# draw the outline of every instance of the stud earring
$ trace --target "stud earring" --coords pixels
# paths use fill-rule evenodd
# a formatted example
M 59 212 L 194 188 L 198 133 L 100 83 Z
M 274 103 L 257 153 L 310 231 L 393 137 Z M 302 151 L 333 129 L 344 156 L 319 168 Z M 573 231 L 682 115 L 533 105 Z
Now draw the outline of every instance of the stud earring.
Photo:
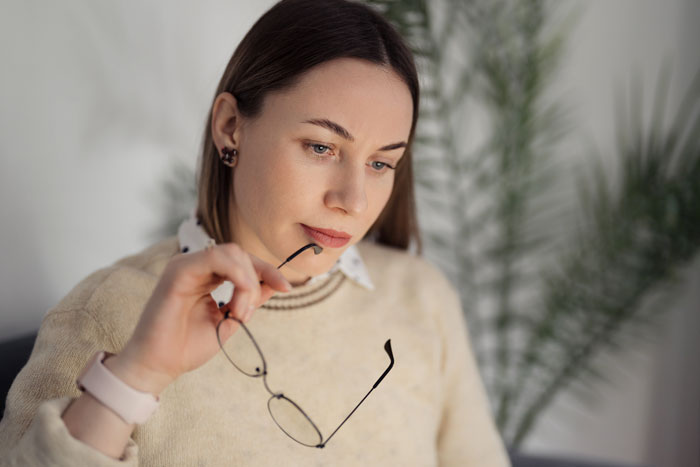
M 229 149 L 225 147 L 221 149 L 221 161 L 226 165 L 232 168 L 236 166 L 238 161 L 238 149 Z

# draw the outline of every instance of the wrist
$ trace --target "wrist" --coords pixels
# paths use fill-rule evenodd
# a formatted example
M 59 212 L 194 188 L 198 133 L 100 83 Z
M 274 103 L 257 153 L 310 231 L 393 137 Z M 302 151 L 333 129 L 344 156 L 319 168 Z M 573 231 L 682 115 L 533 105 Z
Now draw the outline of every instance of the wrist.
M 172 378 L 167 375 L 151 371 L 134 362 L 127 356 L 120 354 L 110 356 L 103 361 L 104 366 L 118 378 L 126 384 L 139 391 L 149 393 L 157 396 L 172 382 Z
M 128 384 L 104 365 L 104 362 L 111 354 L 102 351 L 95 354 L 78 377 L 77 382 L 78 387 L 82 392 L 86 392 L 120 417 L 128 424 L 140 424 L 145 423 L 152 413 L 158 408 L 159 400 L 157 396 L 133 387 Z

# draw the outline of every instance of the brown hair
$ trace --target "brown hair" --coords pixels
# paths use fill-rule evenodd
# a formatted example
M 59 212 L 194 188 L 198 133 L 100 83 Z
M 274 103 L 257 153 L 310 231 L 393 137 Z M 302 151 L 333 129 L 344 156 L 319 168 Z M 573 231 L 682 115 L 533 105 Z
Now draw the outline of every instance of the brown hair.
M 358 58 L 383 66 L 390 66 L 403 80 L 409 88 L 413 101 L 413 115 L 408 145 L 396 169 L 393 191 L 384 209 L 367 233 L 367 237 L 378 243 L 407 250 L 413 239 L 417 252 L 421 252 L 421 241 L 417 221 L 414 192 L 411 151 L 418 114 L 419 96 L 419 84 L 412 53 L 395 29 L 379 14 L 365 5 L 345 0 L 282 0 L 260 17 L 238 46 L 228 64 L 216 91 L 216 96 L 225 91 L 234 95 L 242 115 L 252 118 L 259 114 L 266 93 L 292 87 L 304 72 L 319 64 L 338 58 Z M 198 214 L 204 227 L 217 242 L 232 241 L 228 206 L 233 185 L 230 169 L 220 162 L 218 151 L 214 144 L 211 131 L 212 113 L 210 109 L 204 135 L 198 184 Z

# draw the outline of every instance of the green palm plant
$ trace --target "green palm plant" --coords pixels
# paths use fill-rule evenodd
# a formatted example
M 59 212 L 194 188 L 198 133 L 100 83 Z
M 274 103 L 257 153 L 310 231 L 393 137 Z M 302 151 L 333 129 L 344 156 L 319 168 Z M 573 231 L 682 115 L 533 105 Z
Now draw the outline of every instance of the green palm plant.
M 520 391 L 521 414 L 509 424 L 511 439 L 516 446 L 522 442 L 543 410 L 562 389 L 577 384 L 585 384 L 602 377 L 591 361 L 594 354 L 618 348 L 622 333 L 652 324 L 669 307 L 658 303 L 644 307 L 644 302 L 652 293 L 672 283 L 681 268 L 690 262 L 700 251 L 700 72 L 684 97 L 682 106 L 667 128 L 664 121 L 666 101 L 667 79 L 659 79 L 652 120 L 647 126 L 640 120 L 642 93 L 638 90 L 633 93 L 629 109 L 621 111 L 617 131 L 619 139 L 614 157 L 620 162 L 619 175 L 611 176 L 600 159 L 580 185 L 583 220 L 575 236 L 574 247 L 562 252 L 557 263 L 541 272 L 544 280 L 537 312 L 527 324 L 528 340 L 518 358 L 518 372 L 510 385 Z

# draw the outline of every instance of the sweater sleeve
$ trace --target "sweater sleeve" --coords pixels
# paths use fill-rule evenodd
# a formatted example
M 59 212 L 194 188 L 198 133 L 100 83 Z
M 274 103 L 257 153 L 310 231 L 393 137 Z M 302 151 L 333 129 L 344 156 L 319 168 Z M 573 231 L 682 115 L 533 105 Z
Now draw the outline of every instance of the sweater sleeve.
M 29 360 L 14 381 L 9 391 L 4 415 L 0 425 L 0 466 L 64 466 L 87 465 L 99 467 L 137 466 L 137 447 L 131 439 L 121 461 L 113 459 L 72 437 L 60 416 L 72 399 L 80 395 L 75 382 L 77 377 L 92 355 L 99 350 L 115 351 L 114 345 L 96 321 L 86 313 L 79 311 L 62 311 L 49 313 L 43 322 Z
M 438 437 L 439 465 L 443 467 L 456 466 L 502 467 L 511 465 L 509 459 L 493 420 L 488 400 L 469 341 L 467 328 L 457 293 L 451 286 L 446 286 L 444 293 L 445 305 L 441 311 L 439 320 L 443 338 L 442 370 L 443 382 L 443 409 Z

